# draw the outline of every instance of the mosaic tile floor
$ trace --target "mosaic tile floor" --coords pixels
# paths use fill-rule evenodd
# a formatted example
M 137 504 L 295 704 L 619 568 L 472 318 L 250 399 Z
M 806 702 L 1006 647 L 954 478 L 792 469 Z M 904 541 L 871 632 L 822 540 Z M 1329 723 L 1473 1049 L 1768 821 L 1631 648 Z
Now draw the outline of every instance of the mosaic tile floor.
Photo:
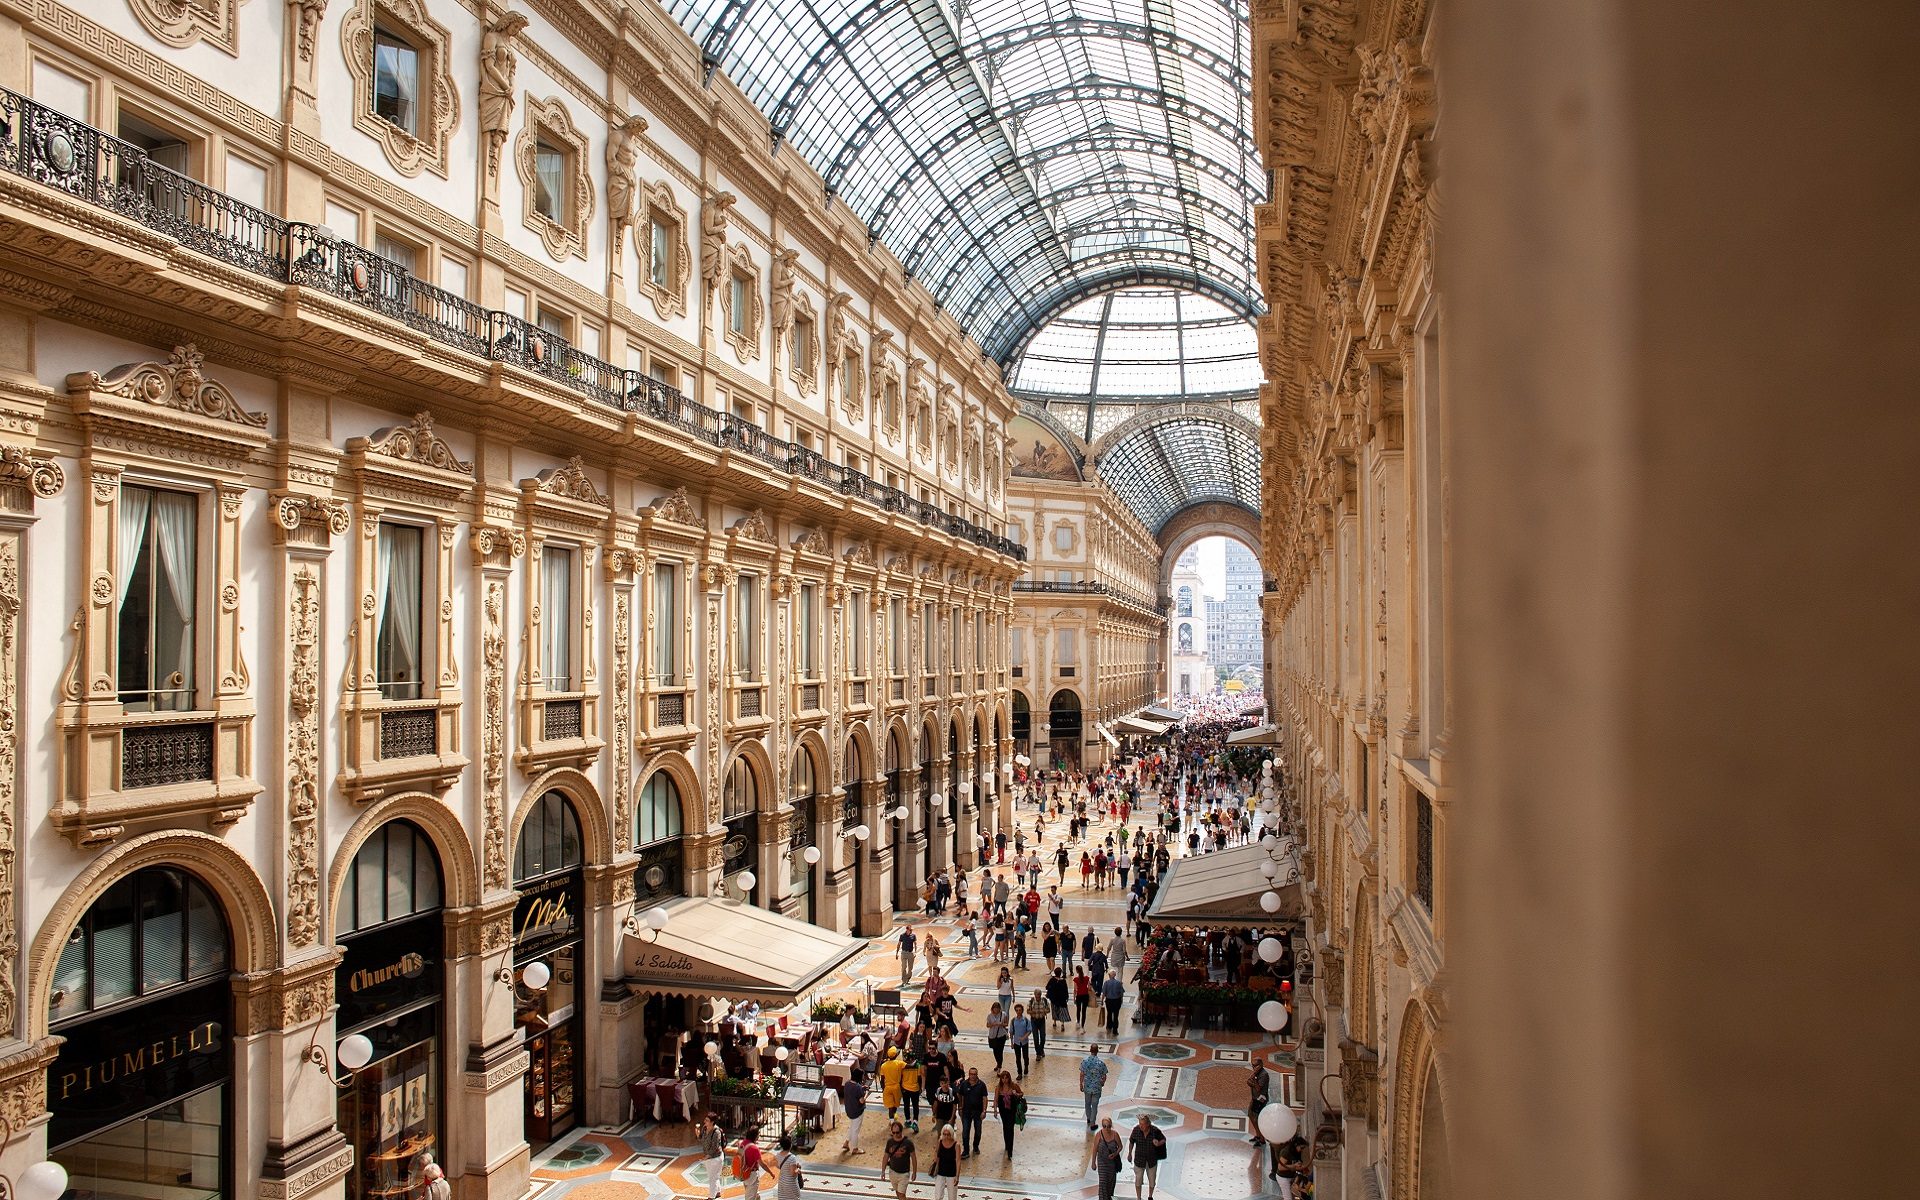
M 999 1122 L 989 1113 L 981 1138 L 982 1153 L 961 1163 L 962 1200 L 1094 1200 L 1098 1191 L 1087 1161 L 1090 1143 L 1078 1087 L 1078 1061 L 1098 1035 L 1111 1071 L 1101 1110 L 1124 1134 L 1141 1112 L 1149 1112 L 1168 1135 L 1170 1158 L 1161 1167 L 1157 1200 L 1234 1200 L 1276 1193 L 1262 1173 L 1262 1149 L 1247 1142 L 1245 1075 L 1253 1052 L 1264 1053 L 1275 1072 L 1276 1094 L 1295 1105 L 1291 1046 L 1248 1033 L 1133 1023 L 1130 995 L 1116 1049 L 1091 1016 L 1085 1031 L 1070 1020 L 1065 1033 L 1050 1033 L 1046 1058 L 1036 1060 L 1024 1084 L 1029 1098 L 1029 1122 L 1018 1133 L 1012 1162 L 1004 1156 Z M 532 1194 L 543 1200 L 704 1200 L 709 1190 L 704 1168 L 688 1150 L 688 1128 L 647 1121 L 621 1129 L 583 1129 L 541 1152 L 534 1160 Z M 879 1149 L 886 1135 L 877 1095 L 856 1156 L 841 1152 L 845 1123 L 824 1133 L 813 1153 L 805 1155 L 808 1196 L 892 1197 L 879 1169 Z M 916 927 L 938 926 L 948 947 L 945 969 L 971 1011 L 960 1013 L 962 1061 L 987 1073 L 993 1061 L 980 1029 L 998 968 L 989 956 L 968 959 L 949 919 L 914 919 Z M 831 986 L 850 995 L 899 982 L 898 957 L 890 939 L 877 939 L 870 950 L 850 961 Z M 1066 925 L 1108 933 L 1124 916 L 1119 889 L 1082 892 L 1076 879 L 1063 889 Z M 1023 996 L 1045 978 L 1045 962 L 1035 953 L 1027 970 L 1013 973 Z M 933 1122 L 924 1115 L 919 1141 L 924 1156 L 938 1138 Z M 923 1176 L 909 1190 L 910 1200 L 930 1200 L 932 1183 Z M 1122 1171 L 1117 1197 L 1134 1196 L 1131 1167 Z M 720 1195 L 737 1200 L 744 1188 L 730 1179 Z M 763 1180 L 761 1196 L 773 1196 L 772 1181 Z M 1096 839 L 1110 828 L 1095 824 Z

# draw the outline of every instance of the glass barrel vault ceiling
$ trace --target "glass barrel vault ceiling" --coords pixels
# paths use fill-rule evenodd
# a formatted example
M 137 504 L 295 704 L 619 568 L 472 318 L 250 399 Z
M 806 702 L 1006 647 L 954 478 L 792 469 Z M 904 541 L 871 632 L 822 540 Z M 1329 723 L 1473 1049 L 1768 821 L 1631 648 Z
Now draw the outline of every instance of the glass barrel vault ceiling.
M 1084 299 L 1051 320 L 1031 337 L 1010 370 L 1009 389 L 1025 397 L 1043 402 L 1072 397 L 1141 400 L 1253 395 L 1262 380 L 1256 333 L 1243 317 L 1211 298 L 1172 288 L 1130 288 Z
M 665 0 L 669 11 L 701 46 L 708 65 L 724 71 L 767 114 L 776 135 L 821 171 L 830 193 L 847 204 L 996 360 L 1006 365 L 1048 318 L 1076 301 L 1125 284 L 1170 284 L 1216 298 L 1227 310 L 1249 319 L 1260 311 L 1252 254 L 1251 208 L 1266 188 L 1250 132 L 1246 1 L 1236 0 Z

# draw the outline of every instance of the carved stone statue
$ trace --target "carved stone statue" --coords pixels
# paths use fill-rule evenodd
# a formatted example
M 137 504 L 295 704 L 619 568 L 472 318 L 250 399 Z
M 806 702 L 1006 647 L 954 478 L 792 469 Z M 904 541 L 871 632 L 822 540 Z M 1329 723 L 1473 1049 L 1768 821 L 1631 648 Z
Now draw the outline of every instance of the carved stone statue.
M 508 12 L 486 29 L 482 39 L 479 83 L 478 87 L 479 125 L 487 148 L 489 176 L 497 176 L 501 149 L 508 137 L 515 102 L 514 89 L 517 61 L 512 41 L 528 24 L 527 16 L 517 12 Z
M 787 248 L 776 249 L 774 259 L 772 293 L 772 322 L 776 337 L 784 336 L 793 326 L 796 291 L 798 251 Z
M 608 179 L 607 186 L 608 207 L 612 226 L 611 252 L 617 257 L 622 255 L 626 230 L 633 224 L 638 190 L 638 164 L 641 153 L 641 137 L 649 123 L 640 116 L 629 116 L 611 128 L 606 154 Z
M 737 199 L 732 193 L 723 191 L 709 194 L 702 208 L 701 220 L 702 228 L 702 278 L 709 291 L 716 288 L 724 271 L 724 255 L 726 244 L 728 214 Z

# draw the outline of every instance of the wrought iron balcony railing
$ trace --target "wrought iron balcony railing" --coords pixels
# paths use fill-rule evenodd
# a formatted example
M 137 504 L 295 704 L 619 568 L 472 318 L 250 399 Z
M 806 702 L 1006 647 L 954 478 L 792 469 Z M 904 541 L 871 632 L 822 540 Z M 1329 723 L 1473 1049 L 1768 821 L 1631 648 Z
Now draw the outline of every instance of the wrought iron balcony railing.
M 1101 583 L 1082 581 L 1057 581 L 1022 579 L 1014 582 L 1013 589 L 1018 592 L 1031 592 L 1104 595 L 1112 596 L 1149 610 L 1163 611 L 1165 605 L 1155 603 L 1125 590 Z
M 637 413 L 719 449 L 742 452 L 779 470 L 811 480 L 1018 561 L 1026 560 L 1023 546 L 827 458 L 797 442 L 781 441 L 751 422 L 704 407 L 668 385 L 585 354 L 551 333 L 508 313 L 482 307 L 414 277 L 401 265 L 334 235 L 322 226 L 292 222 L 226 195 L 148 158 L 142 149 L 9 90 L 0 89 L 0 168 L 137 222 L 201 253 L 275 282 L 311 287 L 399 322 L 424 336 L 480 358 L 512 364 L 615 410 Z

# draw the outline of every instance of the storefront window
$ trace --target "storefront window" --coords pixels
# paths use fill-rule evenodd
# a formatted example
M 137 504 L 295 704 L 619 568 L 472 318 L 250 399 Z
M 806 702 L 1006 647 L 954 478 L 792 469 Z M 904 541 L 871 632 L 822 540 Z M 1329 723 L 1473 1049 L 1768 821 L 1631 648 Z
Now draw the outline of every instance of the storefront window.
M 436 851 L 422 830 L 410 823 L 396 820 L 378 829 L 359 850 L 349 869 L 340 900 L 342 962 L 336 971 L 337 1037 L 359 1032 L 373 1042 L 373 1061 L 357 1072 L 339 1098 L 339 1126 L 355 1149 L 355 1168 L 348 1178 L 349 1200 L 376 1200 L 424 1195 L 424 1166 L 439 1159 L 442 1117 L 440 1038 L 444 984 L 441 866 Z
M 51 1031 L 65 1040 L 48 1074 L 49 1157 L 69 1170 L 71 1194 L 102 1197 L 139 1196 L 167 1200 L 207 1200 L 228 1195 L 227 1098 L 232 1061 L 227 1032 L 231 1014 L 228 925 L 215 897 L 196 877 L 178 868 L 152 866 L 119 881 L 92 906 L 74 929 L 58 961 L 49 1012 Z
M 548 1145 L 580 1122 L 583 1024 L 577 1001 L 582 942 L 580 918 L 584 900 L 580 829 L 576 813 L 563 793 L 549 792 L 533 805 L 517 840 L 515 883 L 520 895 L 515 914 L 516 1020 L 525 1034 L 529 1055 L 525 1119 L 526 1137 L 537 1146 Z M 537 962 L 546 967 L 547 983 L 538 991 L 525 986 L 527 967 Z
M 789 799 L 791 811 L 788 850 L 790 881 L 789 894 L 796 899 L 802 918 L 810 923 L 816 922 L 816 904 L 813 886 L 814 865 L 806 861 L 805 851 L 815 843 L 816 779 L 813 753 L 803 748 L 795 752 L 791 776 Z
M 726 836 L 722 846 L 722 869 L 731 889 L 741 872 L 753 872 L 758 843 L 758 783 L 751 766 L 744 757 L 736 757 L 728 771 L 723 790 L 723 822 L 726 827 Z M 764 881 L 759 880 L 756 873 L 755 886 L 748 902 L 757 904 L 767 889 Z

